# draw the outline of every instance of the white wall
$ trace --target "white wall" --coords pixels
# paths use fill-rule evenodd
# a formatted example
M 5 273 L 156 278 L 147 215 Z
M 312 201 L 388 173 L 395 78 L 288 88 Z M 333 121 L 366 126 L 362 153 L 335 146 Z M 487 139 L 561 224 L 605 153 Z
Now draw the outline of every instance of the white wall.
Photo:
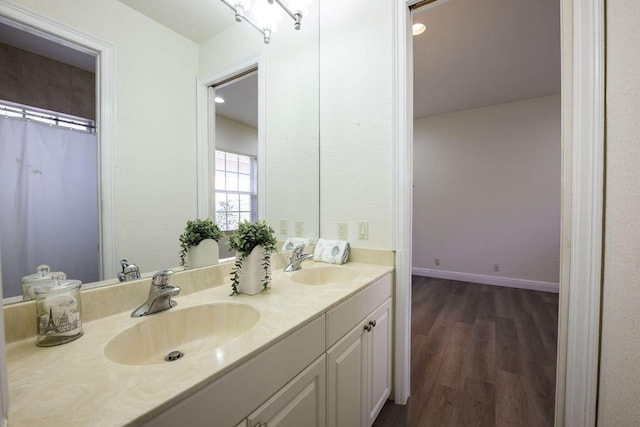
M 115 0 L 61 0 L 53 2 L 36 0 L 18 0 L 17 3 L 64 24 L 115 46 L 116 98 L 114 184 L 116 223 L 116 256 L 136 263 L 145 272 L 178 265 L 179 242 L 178 237 L 188 220 L 196 216 L 196 109 L 195 83 L 198 66 L 198 45 L 153 21 Z
M 393 74 L 393 30 L 394 2 L 358 0 L 321 0 L 320 5 L 321 12 L 320 25 L 320 96 L 321 230 L 322 238 L 338 238 L 338 222 L 348 222 L 349 242 L 356 247 L 393 249 L 392 224 L 392 187 L 394 170 L 393 151 L 393 120 L 392 100 Z M 357 240 L 357 221 L 369 221 L 369 240 Z
M 559 95 L 555 95 L 422 118 L 414 120 L 414 180 L 413 267 L 471 274 L 521 279 L 557 284 L 559 279 L 560 231 L 561 112 Z M 500 272 L 494 272 L 493 264 L 500 264 Z M 434 258 L 439 258 L 440 266 L 434 265 Z
M 279 232 L 280 219 L 289 220 L 289 235 L 293 235 L 295 221 L 302 221 L 305 237 L 317 238 L 319 226 L 319 203 L 318 199 L 319 177 L 318 153 L 319 149 L 318 78 L 319 59 L 318 52 L 318 2 L 313 2 L 299 32 L 294 30 L 292 21 L 285 19 L 279 24 L 279 30 L 273 34 L 269 45 L 265 45 L 261 35 L 247 24 L 233 25 L 200 45 L 200 78 L 221 73 L 253 56 L 261 55 L 264 59 L 263 69 L 258 72 L 265 76 L 265 130 L 266 138 L 264 160 L 266 168 L 263 178 L 266 195 L 258 194 L 259 198 L 264 197 L 265 209 L 258 214 Z M 279 238 L 286 237 L 278 233 Z
M 600 382 L 598 408 L 598 425 L 604 426 L 623 425 L 640 425 L 640 406 L 637 399 L 640 394 L 640 195 L 639 187 L 640 179 L 640 60 L 640 3 L 636 0 L 606 0 L 607 36 L 606 103 L 606 186 L 605 209 L 603 311 L 601 335 Z
M 215 130 L 215 137 L 216 149 L 219 149 L 254 156 L 258 156 L 258 134 L 257 129 L 252 127 L 220 115 L 216 115 Z

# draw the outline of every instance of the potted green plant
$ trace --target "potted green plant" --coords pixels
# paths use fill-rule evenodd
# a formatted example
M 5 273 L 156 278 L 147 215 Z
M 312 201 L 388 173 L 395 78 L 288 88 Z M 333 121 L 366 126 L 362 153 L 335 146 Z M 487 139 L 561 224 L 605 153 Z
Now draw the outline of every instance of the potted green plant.
M 186 228 L 179 238 L 181 247 L 180 256 L 180 265 L 190 268 L 195 268 L 218 263 L 219 250 L 217 242 L 224 236 L 218 227 L 212 220 L 208 219 L 202 219 L 188 220 Z
M 253 222 L 244 221 L 238 224 L 238 228 L 231 235 L 229 239 L 230 248 L 236 252 L 236 260 L 231 273 L 233 294 L 243 293 L 252 295 L 268 289 L 271 281 L 271 254 L 275 252 L 277 240 L 275 232 L 272 227 L 268 226 L 265 221 Z

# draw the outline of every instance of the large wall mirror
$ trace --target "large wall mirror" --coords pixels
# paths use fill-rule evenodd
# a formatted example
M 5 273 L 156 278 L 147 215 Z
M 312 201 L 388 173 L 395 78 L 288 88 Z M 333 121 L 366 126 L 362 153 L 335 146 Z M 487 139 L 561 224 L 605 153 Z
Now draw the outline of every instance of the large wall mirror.
M 50 2 L 19 0 L 17 6 L 1 5 L 0 17 L 21 27 L 37 28 L 40 18 L 101 41 L 112 48 L 114 58 L 109 58 L 112 75 L 98 71 L 94 80 L 98 92 L 110 87 L 113 104 L 109 138 L 101 139 L 100 110 L 95 128 L 100 146 L 97 152 L 110 155 L 110 181 L 98 196 L 98 217 L 112 224 L 107 230 L 99 224 L 100 284 L 115 283 L 120 259 L 125 258 L 138 265 L 144 273 L 179 265 L 179 236 L 189 219 L 216 215 L 211 207 L 216 184 L 208 179 L 215 164 L 216 134 L 209 127 L 208 91 L 219 77 L 252 62 L 258 67 L 254 85 L 259 108 L 257 115 L 259 145 L 257 155 L 257 218 L 266 220 L 276 231 L 280 241 L 295 235 L 317 239 L 319 232 L 319 8 L 317 0 L 309 6 L 300 31 L 293 30 L 293 23 L 283 20 L 268 44 L 264 44 L 262 35 L 245 23 L 235 23 L 232 11 L 219 1 L 203 2 L 192 0 L 171 3 L 141 0 L 76 1 L 73 8 L 60 9 Z M 2 284 L 5 299 L 15 295 L 20 284 Z M 35 262 L 24 275 L 35 272 L 36 265 L 49 263 L 45 259 Z M 109 207 L 102 204 L 110 194 Z M 52 270 L 63 269 L 50 262 Z M 227 129 L 235 127 L 236 123 L 227 123 Z M 63 245 L 74 243 L 70 240 L 59 242 Z M 98 52 L 96 60 L 100 66 L 101 57 Z M 45 29 L 55 33 L 55 26 Z M 104 169 L 97 179 L 103 180 Z M 105 165 L 99 157 L 97 165 Z M 105 87 L 104 78 L 111 79 Z

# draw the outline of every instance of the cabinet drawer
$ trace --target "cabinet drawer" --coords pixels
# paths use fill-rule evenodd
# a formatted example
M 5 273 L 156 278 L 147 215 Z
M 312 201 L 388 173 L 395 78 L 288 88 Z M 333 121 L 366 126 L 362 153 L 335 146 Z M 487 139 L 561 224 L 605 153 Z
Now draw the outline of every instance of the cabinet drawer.
M 392 295 L 392 276 L 389 274 L 381 278 L 365 289 L 326 313 L 326 349 L 333 345 L 350 330 L 376 308 Z

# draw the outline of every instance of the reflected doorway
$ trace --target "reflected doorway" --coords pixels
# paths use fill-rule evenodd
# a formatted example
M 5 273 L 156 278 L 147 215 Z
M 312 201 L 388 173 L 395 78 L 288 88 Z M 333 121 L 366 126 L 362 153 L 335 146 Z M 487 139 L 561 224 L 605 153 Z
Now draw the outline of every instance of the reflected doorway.
M 258 166 L 259 142 L 258 97 L 258 68 L 252 68 L 246 71 L 210 86 L 210 96 L 211 110 L 215 111 L 213 123 L 211 123 L 213 142 L 210 147 L 209 157 L 213 159 L 211 182 L 210 207 L 210 215 L 223 232 L 228 235 L 236 229 L 240 221 L 258 221 Z M 222 243 L 220 258 L 227 258 L 235 255 L 228 252 L 228 245 Z
M 52 36 L 7 20 L 0 22 L 0 53 L 3 63 L 0 87 L 1 143 L 3 176 L 0 185 L 3 210 L 0 223 L 2 250 L 3 296 L 21 301 L 21 277 L 35 273 L 38 265 L 47 264 L 54 271 L 63 271 L 70 279 L 78 279 L 86 283 L 99 280 L 101 271 L 99 201 L 99 148 L 96 130 L 96 54 L 60 43 Z

